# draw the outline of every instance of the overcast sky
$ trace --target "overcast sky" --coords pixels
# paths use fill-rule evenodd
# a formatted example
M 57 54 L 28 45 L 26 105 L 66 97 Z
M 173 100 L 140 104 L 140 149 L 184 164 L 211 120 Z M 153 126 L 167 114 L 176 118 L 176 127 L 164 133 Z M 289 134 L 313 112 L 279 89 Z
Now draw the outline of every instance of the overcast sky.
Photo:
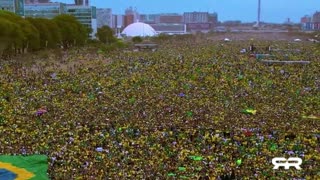
M 99 8 L 111 8 L 114 14 L 124 14 L 125 9 L 131 6 L 136 8 L 140 14 L 165 13 L 180 13 L 194 11 L 218 12 L 219 21 L 234 20 L 240 20 L 244 22 L 252 22 L 257 20 L 257 10 L 258 0 L 90 0 L 90 4 Z M 270 22 L 283 23 L 288 17 L 294 22 L 299 22 L 301 17 L 305 15 L 312 15 L 316 10 L 320 11 L 320 0 L 261 0 L 262 7 L 261 10 L 261 21 Z M 70 3 L 75 2 L 72 0 L 52 0 L 52 2 L 58 1 L 66 3 Z

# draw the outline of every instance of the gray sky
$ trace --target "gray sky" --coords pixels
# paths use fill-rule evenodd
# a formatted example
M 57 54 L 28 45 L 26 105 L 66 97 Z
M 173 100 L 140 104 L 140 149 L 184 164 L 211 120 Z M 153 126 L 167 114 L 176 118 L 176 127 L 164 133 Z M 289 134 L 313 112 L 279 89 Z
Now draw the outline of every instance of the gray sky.
M 90 4 L 99 8 L 112 8 L 114 14 L 124 14 L 125 9 L 131 6 L 136 7 L 140 14 L 165 13 L 180 13 L 194 11 L 200 11 L 217 12 L 220 21 L 233 20 L 240 20 L 244 22 L 252 22 L 257 20 L 257 8 L 258 0 L 90 0 Z M 270 22 L 283 23 L 288 17 L 294 22 L 299 22 L 301 17 L 305 15 L 312 15 L 316 10 L 320 11 L 320 0 L 262 0 L 261 21 Z M 53 2 L 58 1 L 68 3 L 75 2 L 72 0 L 52 0 Z

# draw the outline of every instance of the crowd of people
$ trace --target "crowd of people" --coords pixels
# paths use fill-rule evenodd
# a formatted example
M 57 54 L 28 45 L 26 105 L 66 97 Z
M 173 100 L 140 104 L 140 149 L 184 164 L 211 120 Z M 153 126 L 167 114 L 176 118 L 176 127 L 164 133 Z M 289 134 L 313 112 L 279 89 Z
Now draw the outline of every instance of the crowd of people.
M 291 45 L 303 50 L 297 54 L 288 51 L 285 57 L 295 59 L 304 58 L 310 60 L 310 65 L 265 65 L 246 54 L 239 54 L 240 50 L 249 46 L 251 42 L 232 42 L 228 43 L 190 40 L 163 43 L 156 52 L 147 52 L 116 51 L 107 55 L 108 61 L 102 61 L 106 57 L 101 55 L 86 61 L 84 57 L 85 51 L 69 51 L 66 59 L 60 65 L 47 63 L 32 67 L 25 67 L 22 62 L 14 61 L 0 62 L 0 154 L 48 154 L 49 172 L 50 179 L 214 179 L 319 179 L 320 145 L 319 121 L 320 113 L 320 51 L 312 44 L 295 44 Z M 303 161 L 300 171 L 294 168 L 274 170 L 271 160 L 275 157 L 300 157 Z M 288 42 L 263 42 L 255 41 L 256 45 L 267 46 L 272 45 L 278 48 L 288 48 Z M 246 113 L 249 108 L 255 112 Z M 279 51 L 276 58 L 281 58 Z

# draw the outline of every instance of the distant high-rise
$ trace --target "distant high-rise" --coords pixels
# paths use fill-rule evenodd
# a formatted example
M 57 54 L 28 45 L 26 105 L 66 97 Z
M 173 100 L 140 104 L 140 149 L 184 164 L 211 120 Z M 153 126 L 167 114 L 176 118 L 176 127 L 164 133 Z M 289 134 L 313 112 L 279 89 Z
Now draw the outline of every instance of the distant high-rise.
M 139 13 L 138 13 L 136 8 L 130 7 L 125 10 L 124 21 L 124 27 L 126 27 L 131 24 L 139 21 Z
M 184 18 L 184 22 L 187 23 L 208 23 L 209 17 L 209 13 L 207 12 L 184 12 L 183 16 Z
M 112 18 L 113 17 L 112 14 L 112 10 L 109 8 L 98 8 L 96 14 L 97 12 L 97 27 L 99 28 L 106 25 L 112 28 L 113 27 Z
M 161 14 L 141 14 L 139 17 L 139 22 L 143 22 L 147 24 L 156 24 L 156 22 L 158 23 L 160 22 L 157 22 L 157 19 L 159 19 L 158 21 L 160 21 L 160 15 Z
M 307 23 L 312 21 L 312 20 L 311 16 L 307 15 L 305 15 L 305 16 L 301 18 L 300 23 Z
M 183 17 L 182 15 L 173 13 L 174 14 L 161 14 L 159 18 L 159 23 L 175 24 L 183 23 Z
M 78 5 L 88 6 L 89 4 L 89 0 L 75 0 L 75 4 Z
M 320 12 L 318 11 L 317 10 L 314 14 L 313 13 L 312 22 L 317 23 L 319 23 L 320 21 Z
M 20 16 L 24 16 L 24 0 L 0 0 L 0 10 L 3 10 L 12 12 Z
M 62 14 L 66 14 L 66 4 L 62 3 L 28 3 L 27 5 L 26 3 L 24 7 L 25 11 L 25 17 L 38 18 L 45 18 L 50 19 L 54 18 L 54 17 Z
M 82 6 L 84 5 L 77 6 L 71 5 L 67 5 L 66 10 L 67 8 L 67 14 L 74 16 L 81 24 L 88 28 L 92 30 L 91 35 L 90 33 L 91 38 L 94 38 L 97 31 L 97 11 L 95 6 Z
M 34 4 L 39 3 L 48 3 L 51 1 L 49 0 L 25 0 L 25 4 L 29 4 L 36 3 Z
M 218 14 L 216 13 L 209 13 L 208 21 L 213 24 L 216 25 L 218 22 Z

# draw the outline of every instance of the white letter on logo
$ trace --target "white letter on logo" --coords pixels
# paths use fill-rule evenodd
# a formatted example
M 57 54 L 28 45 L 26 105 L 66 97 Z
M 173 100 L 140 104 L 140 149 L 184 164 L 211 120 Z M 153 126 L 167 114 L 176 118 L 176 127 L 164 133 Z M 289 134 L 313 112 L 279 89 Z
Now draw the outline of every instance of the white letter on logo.
M 287 164 L 285 163 L 279 163 L 276 161 L 286 161 L 286 158 L 277 157 L 272 159 L 272 163 L 274 166 L 273 170 L 274 169 L 278 169 L 280 166 L 284 166 Z
M 300 170 L 301 169 L 300 165 L 302 164 L 302 159 L 300 158 L 295 157 L 291 157 L 287 160 L 290 161 L 296 161 L 296 163 L 290 163 L 286 162 L 289 164 L 292 164 L 288 166 L 288 170 L 289 168 L 289 166 L 293 166 L 297 169 Z
M 277 157 L 272 159 L 272 163 L 274 166 L 273 170 L 274 169 L 277 169 L 282 166 L 283 167 L 285 167 L 285 169 L 289 169 L 292 166 L 299 170 L 301 169 L 300 165 L 302 164 L 302 159 L 297 157 L 295 158 L 296 157 L 291 157 L 287 160 L 286 158 L 281 157 Z M 295 161 L 294 163 L 290 163 L 287 161 Z M 286 163 L 281 163 L 281 162 L 285 162 Z

